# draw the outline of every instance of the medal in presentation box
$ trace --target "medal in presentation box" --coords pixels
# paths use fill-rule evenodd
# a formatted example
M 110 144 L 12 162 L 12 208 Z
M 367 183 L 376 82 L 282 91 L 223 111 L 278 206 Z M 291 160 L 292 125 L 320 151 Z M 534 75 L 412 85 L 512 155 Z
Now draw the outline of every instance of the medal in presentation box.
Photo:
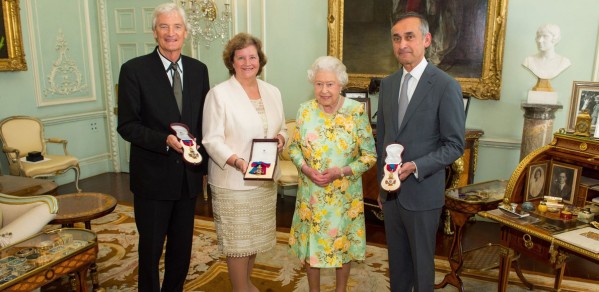
M 277 146 L 280 140 L 276 139 L 254 139 L 252 143 L 252 148 L 248 165 L 244 178 L 246 180 L 273 180 L 274 176 L 274 172 L 277 162 L 278 150 Z
M 202 158 L 198 151 L 195 137 L 190 133 L 189 128 L 186 124 L 178 123 L 171 123 L 170 125 L 171 129 L 175 134 L 182 146 L 183 150 L 183 158 L 185 162 L 195 165 L 202 163 Z

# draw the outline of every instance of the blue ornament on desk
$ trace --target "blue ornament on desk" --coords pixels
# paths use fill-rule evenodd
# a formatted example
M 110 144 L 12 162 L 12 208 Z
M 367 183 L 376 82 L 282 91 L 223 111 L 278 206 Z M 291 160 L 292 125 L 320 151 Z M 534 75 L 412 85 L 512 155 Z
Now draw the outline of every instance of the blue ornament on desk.
M 532 202 L 523 202 L 521 208 L 525 211 L 533 211 L 535 208 Z

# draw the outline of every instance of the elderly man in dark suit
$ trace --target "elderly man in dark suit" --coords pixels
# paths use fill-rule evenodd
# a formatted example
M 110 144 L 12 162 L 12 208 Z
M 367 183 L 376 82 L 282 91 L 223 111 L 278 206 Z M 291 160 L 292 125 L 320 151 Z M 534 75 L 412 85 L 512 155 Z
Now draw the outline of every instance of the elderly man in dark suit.
M 131 60 L 122 65 L 119 80 L 119 106 L 118 131 L 123 138 L 131 143 L 130 172 L 130 184 L 134 197 L 134 209 L 139 238 L 139 291 L 161 291 L 158 266 L 166 239 L 165 270 L 162 291 L 182 291 L 190 262 L 194 221 L 194 214 L 197 194 L 201 192 L 201 184 L 208 158 L 203 148 L 199 149 L 204 161 L 199 165 L 185 164 L 182 155 L 182 146 L 169 128 L 172 122 L 188 124 L 190 134 L 201 142 L 201 127 L 204 100 L 209 88 L 207 67 L 198 60 L 180 55 L 187 33 L 185 11 L 173 3 L 164 3 L 155 8 L 152 27 L 158 46 L 152 53 Z
M 385 166 L 386 146 L 392 143 L 400 143 L 405 147 L 399 177 L 402 182 L 398 191 L 389 193 L 381 189 L 379 195 L 379 206 L 383 209 L 389 259 L 391 291 L 434 291 L 434 261 L 436 234 L 444 201 L 445 167 L 461 156 L 464 150 L 465 117 L 460 86 L 456 80 L 426 61 L 424 57 L 425 49 L 431 45 L 431 36 L 426 19 L 417 13 L 409 12 L 398 17 L 391 30 L 394 54 L 403 68 L 382 80 L 380 88 L 377 127 L 377 143 L 379 180 Z

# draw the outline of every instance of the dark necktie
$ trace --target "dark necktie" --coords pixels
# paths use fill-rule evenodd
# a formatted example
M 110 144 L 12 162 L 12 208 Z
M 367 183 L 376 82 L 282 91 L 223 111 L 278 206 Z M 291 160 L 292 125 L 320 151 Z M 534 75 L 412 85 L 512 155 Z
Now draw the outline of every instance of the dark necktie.
M 182 87 L 180 74 L 178 70 L 178 66 L 177 63 L 171 63 L 170 70 L 173 70 L 173 85 L 172 85 L 179 112 L 182 113 Z
M 401 86 L 399 99 L 398 116 L 398 129 L 401 128 L 401 125 L 407 109 L 409 102 L 407 91 L 408 89 L 408 83 L 411 76 L 408 72 L 404 78 L 404 80 Z

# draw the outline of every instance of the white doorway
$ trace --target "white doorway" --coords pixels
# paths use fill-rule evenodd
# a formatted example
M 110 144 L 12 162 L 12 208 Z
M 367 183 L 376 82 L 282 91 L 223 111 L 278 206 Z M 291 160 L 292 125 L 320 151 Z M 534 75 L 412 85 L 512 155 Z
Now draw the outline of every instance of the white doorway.
M 129 172 L 130 143 L 124 141 L 116 131 L 117 121 L 117 84 L 121 65 L 132 58 L 150 53 L 156 46 L 151 28 L 152 15 L 155 7 L 160 4 L 166 2 L 163 0 L 100 0 L 97 5 L 100 12 L 100 21 L 103 55 L 103 62 L 106 67 L 105 78 L 107 86 L 106 91 L 108 115 L 112 153 L 114 157 L 113 165 L 116 171 Z

